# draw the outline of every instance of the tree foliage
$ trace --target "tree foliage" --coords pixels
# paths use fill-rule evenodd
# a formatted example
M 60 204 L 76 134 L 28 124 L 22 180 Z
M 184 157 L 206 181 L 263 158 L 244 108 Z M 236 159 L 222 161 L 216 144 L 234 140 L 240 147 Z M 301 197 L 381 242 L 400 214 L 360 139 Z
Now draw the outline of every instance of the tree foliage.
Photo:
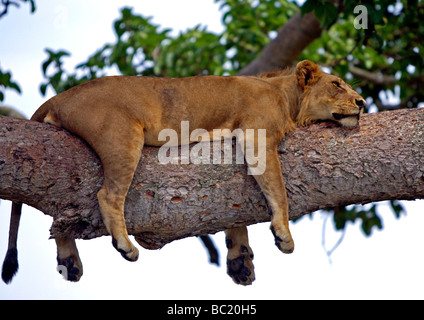
M 12 89 L 18 92 L 18 93 L 22 93 L 20 87 L 16 82 L 12 80 L 12 77 L 11 72 L 5 72 L 0 69 L 0 101 L 3 101 L 5 96 L 5 91 L 7 88 Z
M 361 4 L 366 8 L 367 16 L 367 29 L 355 29 L 354 24 L 355 15 L 353 10 L 358 5 L 357 1 L 345 1 L 342 10 L 334 24 L 323 33 L 321 38 L 303 52 L 302 57 L 307 57 L 323 65 L 331 67 L 333 72 L 347 79 L 355 80 L 354 85 L 372 103 L 368 104 L 380 110 L 417 107 L 424 99 L 424 53 L 424 47 L 423 43 L 424 27 L 422 23 L 424 16 L 424 3 L 420 1 L 399 1 L 381 0 L 379 1 L 362 1 Z M 314 10 L 318 17 L 324 2 L 326 6 L 335 6 L 325 1 L 307 1 L 302 9 L 304 13 Z M 335 17 L 322 16 L 323 21 L 327 23 Z M 389 101 L 388 96 L 390 91 L 397 101 Z
M 34 13 L 36 10 L 35 0 L 21 0 L 17 1 L 7 0 L 2 0 L 0 4 L 0 18 L 7 14 L 10 7 L 20 7 L 20 3 L 29 3 L 29 4 L 31 7 L 31 13 Z
M 320 21 L 323 31 L 320 38 L 304 49 L 299 59 L 310 59 L 320 64 L 333 73 L 345 79 L 368 100 L 368 111 L 379 111 L 400 108 L 414 108 L 422 105 L 424 98 L 424 41 L 424 2 L 417 0 L 362 0 L 358 9 L 358 1 L 349 1 L 308 0 L 301 5 L 294 1 L 276 0 L 215 0 L 220 6 L 224 30 L 220 33 L 209 31 L 206 26 L 198 25 L 174 36 L 171 29 L 156 24 L 153 18 L 137 13 L 130 7 L 121 9 L 120 16 L 113 24 L 116 38 L 114 42 L 105 44 L 72 70 L 64 70 L 63 61 L 70 53 L 62 49 L 46 49 L 47 58 L 42 65 L 45 81 L 39 88 L 45 95 L 49 87 L 58 93 L 85 81 L 110 74 L 177 77 L 199 75 L 233 75 L 259 56 L 262 49 L 275 38 L 282 26 L 295 14 L 313 12 Z M 348 221 L 361 220 L 364 233 L 369 235 L 375 227 L 382 227 L 376 203 L 366 208 L 355 206 L 332 208 L 336 229 L 343 229 Z M 366 10 L 362 27 L 354 27 L 359 14 L 357 9 Z M 393 210 L 397 217 L 404 211 L 399 202 L 391 202 Z M 19 89 L 13 82 L 9 87 Z

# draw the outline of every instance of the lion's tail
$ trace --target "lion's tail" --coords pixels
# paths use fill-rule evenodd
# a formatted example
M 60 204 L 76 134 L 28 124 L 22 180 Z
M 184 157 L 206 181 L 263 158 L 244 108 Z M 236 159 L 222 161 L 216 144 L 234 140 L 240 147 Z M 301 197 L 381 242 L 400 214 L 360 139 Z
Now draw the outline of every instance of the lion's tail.
M 9 235 L 9 239 L 8 248 L 2 269 L 2 278 L 5 283 L 9 284 L 14 276 L 18 270 L 18 262 L 17 243 L 18 231 L 22 208 L 22 203 L 13 202 L 10 222 Z
M 10 224 L 9 232 L 9 236 L 8 249 L 3 263 L 2 272 L 2 278 L 5 283 L 9 284 L 14 276 L 17 272 L 19 267 L 18 262 L 17 242 L 19 225 L 22 209 L 22 203 L 14 202 L 13 201 L 12 206 Z M 43 122 L 45 118 L 52 106 L 51 102 L 48 101 L 38 108 L 38 109 L 30 119 L 34 121 Z

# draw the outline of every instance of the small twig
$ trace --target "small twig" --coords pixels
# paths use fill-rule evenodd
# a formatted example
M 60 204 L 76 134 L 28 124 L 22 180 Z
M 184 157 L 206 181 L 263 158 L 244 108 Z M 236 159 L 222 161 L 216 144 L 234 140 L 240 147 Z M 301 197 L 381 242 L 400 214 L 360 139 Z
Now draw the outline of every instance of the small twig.
M 330 214 L 326 214 L 326 215 L 323 222 L 322 235 L 322 247 L 324 250 L 327 256 L 330 265 L 331 264 L 332 264 L 331 256 L 334 251 L 339 247 L 343 240 L 346 233 L 347 226 L 342 231 L 341 235 L 333 247 L 329 250 L 326 249 L 326 239 L 325 241 L 326 235 L 326 229 L 327 219 L 329 218 Z
M 4 7 L 3 11 L 1 12 L 0 13 L 0 18 L 1 18 L 5 15 L 7 14 L 9 5 L 16 5 L 14 6 L 19 7 L 19 4 L 15 2 L 8 0 L 2 0 L 1 2 Z

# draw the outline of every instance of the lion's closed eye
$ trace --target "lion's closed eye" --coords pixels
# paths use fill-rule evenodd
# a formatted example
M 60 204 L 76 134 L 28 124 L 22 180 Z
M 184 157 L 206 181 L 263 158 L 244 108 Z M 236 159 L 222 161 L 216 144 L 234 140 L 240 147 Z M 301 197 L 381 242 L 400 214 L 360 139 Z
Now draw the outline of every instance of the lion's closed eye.
M 332 85 L 333 84 L 337 87 L 341 89 L 342 88 L 340 83 L 337 81 L 332 81 Z

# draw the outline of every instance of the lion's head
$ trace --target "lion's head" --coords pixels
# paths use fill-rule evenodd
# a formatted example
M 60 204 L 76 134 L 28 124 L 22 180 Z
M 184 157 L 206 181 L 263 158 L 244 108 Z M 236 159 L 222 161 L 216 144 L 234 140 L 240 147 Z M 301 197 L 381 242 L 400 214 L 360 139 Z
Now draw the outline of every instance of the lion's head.
M 355 127 L 358 123 L 361 112 L 362 113 L 366 103 L 364 99 L 339 77 L 322 72 L 316 64 L 307 60 L 298 63 L 295 71 L 298 84 L 302 93 L 300 110 L 297 116 L 296 122 L 301 125 L 320 120 L 331 120 L 337 122 L 345 127 Z

